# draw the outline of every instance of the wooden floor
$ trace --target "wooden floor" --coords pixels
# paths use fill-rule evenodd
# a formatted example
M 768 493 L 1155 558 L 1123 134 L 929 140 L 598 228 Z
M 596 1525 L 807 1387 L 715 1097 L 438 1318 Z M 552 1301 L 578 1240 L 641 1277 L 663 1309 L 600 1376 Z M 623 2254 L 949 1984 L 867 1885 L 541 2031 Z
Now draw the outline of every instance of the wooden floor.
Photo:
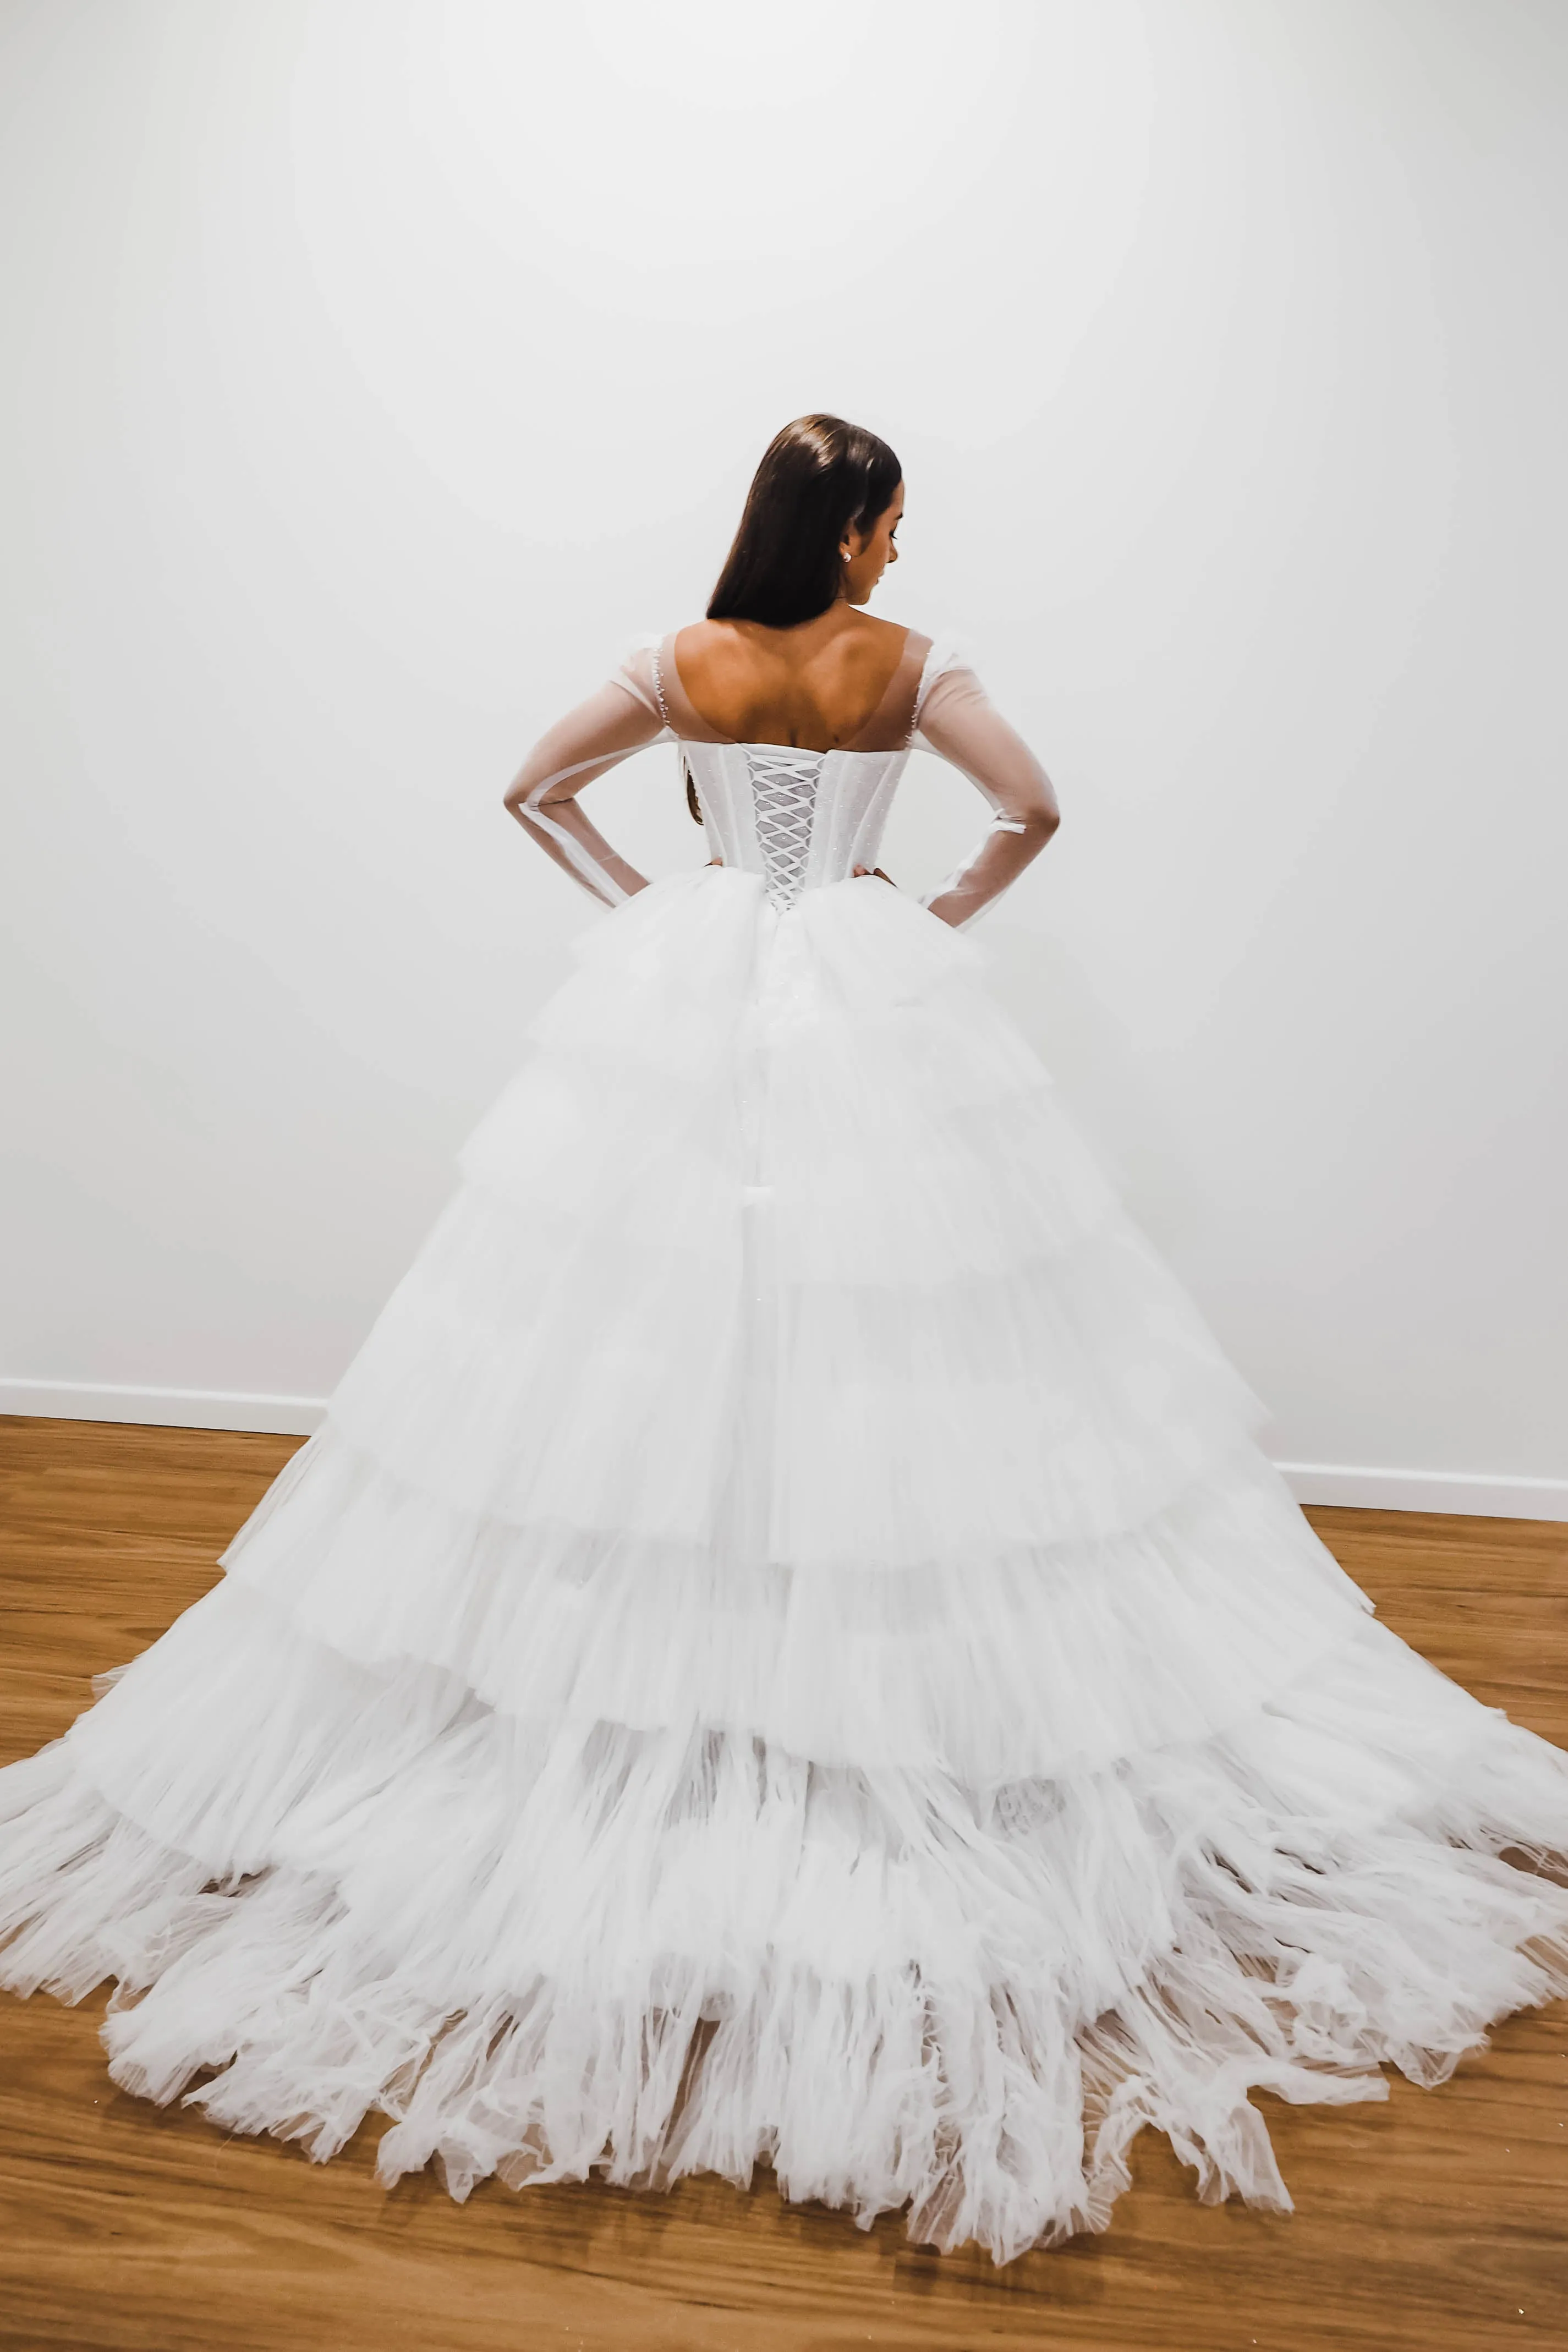
M 229 2352 L 848 2352 L 853 2346 L 962 2352 L 1038 2343 L 1067 2352 L 1476 2352 L 1568 2343 L 1568 2004 L 1509 2021 L 1447 2086 L 1424 2094 L 1395 2078 L 1389 2105 L 1298 2110 L 1261 2098 L 1298 2212 L 1287 2219 L 1200 2206 L 1165 2143 L 1144 2135 L 1134 2148 L 1134 2183 L 1107 2234 L 995 2270 L 984 2256 L 939 2257 L 910 2248 L 894 2216 L 863 2234 L 843 2215 L 782 2206 L 765 2175 L 748 2195 L 710 2179 L 647 2198 L 592 2186 L 507 2190 L 490 2182 L 459 2209 L 426 2176 L 384 2194 L 372 2179 L 373 2129 L 325 2168 L 279 2143 L 226 2139 L 191 2111 L 158 2111 L 111 2088 L 96 2039 L 101 1997 L 75 2011 L 0 1996 L 0 2346 Z M 293 1449 L 288 1438 L 0 1420 L 0 1742 L 6 1760 L 62 1731 L 87 1697 L 87 1676 L 132 1655 L 214 1580 L 214 1555 Z M 1392 1626 L 1486 1701 L 1568 1746 L 1568 1527 L 1325 1509 L 1309 1516 Z

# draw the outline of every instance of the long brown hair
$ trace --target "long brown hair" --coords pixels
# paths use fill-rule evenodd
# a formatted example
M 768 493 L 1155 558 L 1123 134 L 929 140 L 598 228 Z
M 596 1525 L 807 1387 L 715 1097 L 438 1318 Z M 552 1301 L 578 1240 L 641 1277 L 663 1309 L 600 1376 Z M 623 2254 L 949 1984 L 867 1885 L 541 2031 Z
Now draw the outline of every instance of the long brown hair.
M 902 473 L 891 446 L 868 431 L 829 415 L 813 415 L 795 419 L 774 436 L 756 470 L 735 538 L 706 610 L 709 619 L 751 620 L 773 627 L 794 626 L 826 611 L 838 596 L 841 572 L 840 543 L 848 527 L 867 530 L 892 502 Z

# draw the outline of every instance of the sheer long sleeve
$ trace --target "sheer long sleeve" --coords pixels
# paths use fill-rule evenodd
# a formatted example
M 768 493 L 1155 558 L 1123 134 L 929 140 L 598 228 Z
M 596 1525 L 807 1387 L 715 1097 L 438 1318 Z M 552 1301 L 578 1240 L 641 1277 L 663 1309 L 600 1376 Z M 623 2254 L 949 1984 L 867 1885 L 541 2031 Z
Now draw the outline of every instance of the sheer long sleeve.
M 636 751 L 660 740 L 668 731 L 656 676 L 646 651 L 633 654 L 613 677 L 550 729 L 533 748 L 505 796 L 507 805 L 533 840 L 602 903 L 615 906 L 646 886 L 646 879 L 611 847 L 581 808 L 576 797 L 584 787 Z
M 922 901 L 929 910 L 957 929 L 965 926 L 999 896 L 1037 856 L 1058 826 L 1059 814 L 1049 779 L 1023 740 L 994 708 L 972 668 L 956 664 L 942 670 L 929 685 L 918 708 L 916 740 L 955 766 L 973 783 L 994 810 L 992 823 L 964 864 Z

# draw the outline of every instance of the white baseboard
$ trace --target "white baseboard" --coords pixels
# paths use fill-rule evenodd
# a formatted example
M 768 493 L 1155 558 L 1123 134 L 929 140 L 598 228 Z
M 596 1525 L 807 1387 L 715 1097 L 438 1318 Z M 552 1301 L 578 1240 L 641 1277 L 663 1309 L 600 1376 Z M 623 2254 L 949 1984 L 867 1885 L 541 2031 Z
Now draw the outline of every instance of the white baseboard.
M 1568 1478 L 1495 1476 L 1481 1473 L 1277 1462 L 1299 1503 L 1307 1504 L 1568 1522 Z
M 324 1418 L 326 1401 L 319 1398 L 134 1386 L 93 1386 L 73 1381 L 0 1379 L 0 1414 L 309 1435 Z M 1278 1466 L 1299 1503 L 1568 1522 L 1568 1478 L 1503 1476 L 1468 1471 L 1439 1471 L 1279 1462 Z
M 101 1422 L 309 1435 L 317 1430 L 325 1415 L 325 1400 L 309 1397 L 175 1389 L 133 1385 L 95 1386 L 69 1381 L 26 1381 L 0 1378 L 0 1414 Z

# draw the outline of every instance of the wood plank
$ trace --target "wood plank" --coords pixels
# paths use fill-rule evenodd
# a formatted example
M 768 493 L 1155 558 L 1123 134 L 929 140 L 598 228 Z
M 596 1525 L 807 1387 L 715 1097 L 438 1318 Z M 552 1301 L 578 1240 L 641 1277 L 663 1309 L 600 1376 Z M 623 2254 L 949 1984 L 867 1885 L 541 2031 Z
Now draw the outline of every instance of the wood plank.
M 374 2127 L 324 2168 L 275 2142 L 224 2138 L 194 2111 L 158 2111 L 113 2090 L 97 2041 L 101 1996 L 74 2011 L 0 1997 L 0 2347 L 99 2352 L 268 2352 L 408 2347 L 412 2352 L 963 2352 L 1044 2342 L 1068 2352 L 1489 2352 L 1493 2344 L 1558 2348 L 1568 2335 L 1568 2004 L 1512 2019 L 1437 2092 L 1394 2082 L 1388 2105 L 1297 2110 L 1266 2099 L 1269 2127 L 1299 2210 L 1288 2219 L 1200 2205 L 1165 2143 L 1142 2137 L 1110 2233 L 995 2270 L 983 2254 L 940 2257 L 910 2248 L 895 2216 L 861 2233 L 846 2216 L 784 2205 L 764 2172 L 747 2194 L 709 2179 L 648 2197 L 588 2185 L 509 2191 L 489 2182 L 460 2209 L 426 2176 L 384 2193 L 373 2180 Z M 216 1555 L 299 1442 L 247 1434 L 0 1420 L 0 1748 L 11 1757 L 61 1731 L 87 1697 L 89 1675 L 129 1656 L 215 1580 Z M 1568 1745 L 1568 1528 L 1528 1523 L 1315 1508 L 1308 1516 L 1394 1629 L 1489 1703 Z

